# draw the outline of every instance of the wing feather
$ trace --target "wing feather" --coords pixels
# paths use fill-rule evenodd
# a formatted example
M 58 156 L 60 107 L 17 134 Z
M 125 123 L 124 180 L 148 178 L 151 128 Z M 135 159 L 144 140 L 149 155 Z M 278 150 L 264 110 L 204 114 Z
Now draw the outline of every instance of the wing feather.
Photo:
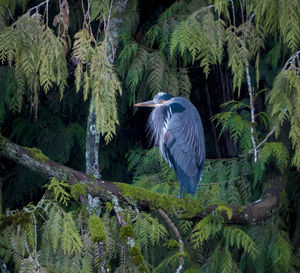
M 200 116 L 195 107 L 188 101 L 182 98 L 176 98 L 183 106 L 185 110 L 181 112 L 177 112 L 173 113 L 167 124 L 166 133 L 165 131 L 163 142 L 162 152 L 166 160 L 175 171 L 179 181 L 187 192 L 195 193 L 201 178 L 205 157 L 205 148 L 203 128 Z

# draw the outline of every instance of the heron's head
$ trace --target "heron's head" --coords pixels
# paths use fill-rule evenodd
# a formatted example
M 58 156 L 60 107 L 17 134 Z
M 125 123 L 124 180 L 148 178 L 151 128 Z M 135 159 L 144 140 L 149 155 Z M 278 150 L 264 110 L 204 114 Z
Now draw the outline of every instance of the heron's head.
M 174 98 L 171 95 L 166 93 L 160 92 L 154 96 L 153 100 L 143 102 L 135 104 L 135 106 L 140 107 L 157 107 L 162 105 L 166 103 L 172 98 Z

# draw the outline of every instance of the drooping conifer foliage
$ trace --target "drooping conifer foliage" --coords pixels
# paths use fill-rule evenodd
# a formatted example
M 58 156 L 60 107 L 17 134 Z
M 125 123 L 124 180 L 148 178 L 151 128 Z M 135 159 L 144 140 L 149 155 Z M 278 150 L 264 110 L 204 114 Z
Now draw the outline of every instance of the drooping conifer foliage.
M 131 0 L 90 0 L 84 1 L 62 0 L 0 0 L 0 272 L 181 272 L 240 273 L 296 272 L 300 271 L 299 204 L 300 128 L 300 2 L 296 0 L 203 0 L 151 1 Z M 206 138 L 207 158 L 202 180 L 195 197 L 185 194 L 183 199 L 175 199 L 180 189 L 174 173 L 160 156 L 157 148 L 150 149 L 144 130 L 149 112 L 133 109 L 134 102 L 152 98 L 158 91 L 189 98 L 199 110 L 203 121 Z M 52 161 L 85 172 L 86 124 L 100 133 L 99 162 L 101 177 L 113 186 L 105 191 L 97 177 L 85 176 L 77 171 L 72 179 Z M 2 146 L 8 139 L 24 147 L 22 152 L 15 150 L 8 151 L 13 145 Z M 50 176 L 49 180 L 36 174 L 37 164 Z M 88 121 L 91 111 L 95 111 L 96 117 L 93 124 Z M 93 194 L 101 200 L 93 205 Z M 263 210 L 266 205 L 273 210 Z M 120 12 L 126 6 L 126 13 Z

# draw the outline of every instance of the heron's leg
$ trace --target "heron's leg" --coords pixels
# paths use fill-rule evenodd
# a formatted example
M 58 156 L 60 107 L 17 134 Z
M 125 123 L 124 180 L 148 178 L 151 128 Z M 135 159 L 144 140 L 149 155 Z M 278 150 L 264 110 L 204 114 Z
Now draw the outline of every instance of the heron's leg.
M 182 186 L 180 182 L 180 187 L 179 196 L 178 194 L 177 198 L 182 198 Z

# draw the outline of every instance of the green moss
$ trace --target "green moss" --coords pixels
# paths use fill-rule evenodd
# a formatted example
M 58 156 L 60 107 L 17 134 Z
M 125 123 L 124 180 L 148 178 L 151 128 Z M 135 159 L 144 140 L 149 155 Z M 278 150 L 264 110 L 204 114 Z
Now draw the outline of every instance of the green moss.
M 137 255 L 141 255 L 141 252 L 139 248 L 140 247 L 134 246 L 131 248 L 130 247 L 130 251 L 129 249 L 131 255 L 133 256 Z
M 230 220 L 232 217 L 232 209 L 225 205 L 218 205 L 216 209 L 215 210 L 216 213 L 220 215 L 222 215 L 222 211 L 225 211 L 227 214 L 228 219 Z
M 135 246 L 134 246 L 129 249 L 129 250 L 133 260 L 133 263 L 139 268 L 139 272 L 148 272 L 147 266 L 146 268 L 144 261 L 144 258 L 139 247 Z
M 100 242 L 98 241 L 105 242 L 105 234 L 103 224 L 101 218 L 100 218 L 94 214 L 89 217 L 88 222 L 89 229 L 91 233 L 92 239 L 95 242 Z
M 133 261 L 135 265 L 142 265 L 144 263 L 144 259 L 142 255 L 137 255 L 133 257 Z
M 98 180 L 97 179 L 96 177 L 91 174 L 88 174 L 88 178 L 89 177 L 94 181 Z
M 106 263 L 106 272 L 112 272 L 111 269 L 111 267 L 109 263 Z
M 144 265 L 146 264 L 141 264 L 139 267 L 139 272 L 148 272 L 148 270 L 146 266 Z
M 87 192 L 87 187 L 80 184 L 76 184 L 72 186 L 71 187 L 71 193 L 72 197 L 76 200 L 78 200 L 80 195 L 86 196 Z
M 13 225 L 17 225 L 26 226 L 29 222 L 30 224 L 30 215 L 27 213 L 22 212 L 18 212 L 12 215 L 8 215 L 0 214 L 0 231 L 9 226 L 13 224 Z
M 129 237 L 133 237 L 133 227 L 131 225 L 128 225 L 121 227 L 120 233 L 120 237 L 125 239 L 125 238 Z
M 84 217 L 88 218 L 89 216 L 89 214 L 85 206 L 82 205 L 80 209 L 80 211 L 83 215 Z
M 49 160 L 49 158 L 43 154 L 41 150 L 36 148 L 27 148 L 27 147 L 25 148 L 29 151 L 30 155 L 31 156 L 35 159 L 43 163 L 44 163 Z
M 176 215 L 183 218 L 189 218 L 194 216 L 200 212 L 203 211 L 203 207 L 199 203 L 199 202 L 193 199 L 179 199 L 166 194 L 160 194 L 134 186 L 123 183 L 115 183 L 119 190 L 123 196 L 131 198 L 138 201 L 146 200 L 149 204 L 151 209 L 156 209 L 161 208 L 168 213 Z
M 99 264 L 103 261 L 103 257 L 99 257 L 96 261 L 97 264 Z

